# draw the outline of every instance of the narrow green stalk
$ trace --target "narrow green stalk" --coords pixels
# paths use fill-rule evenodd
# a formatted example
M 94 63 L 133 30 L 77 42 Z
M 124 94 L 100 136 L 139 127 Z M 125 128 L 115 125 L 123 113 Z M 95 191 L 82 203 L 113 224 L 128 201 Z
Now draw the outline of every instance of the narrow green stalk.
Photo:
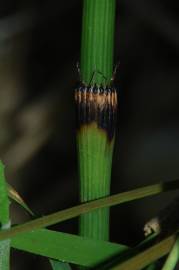
M 110 179 L 113 145 L 113 141 L 108 146 L 107 140 L 105 134 L 100 133 L 97 126 L 91 127 L 87 128 L 87 126 L 85 131 L 79 135 L 78 139 L 80 159 L 80 166 L 81 188 L 81 201 L 84 202 L 109 195 L 110 189 Z M 109 213 L 109 208 L 105 208 L 80 216 L 80 235 L 97 239 L 104 240 L 108 240 Z
M 1 230 L 5 230 L 10 228 L 9 211 L 9 205 L 8 194 L 7 185 L 5 180 L 4 171 L 4 167 L 1 161 L 0 162 L 0 220 Z M 0 269 L 3 270 L 8 270 L 9 268 L 10 249 L 10 239 L 6 239 L 6 240 L 0 242 Z
M 77 137 L 79 164 L 80 182 L 80 197 L 81 203 L 110 195 L 110 183 L 112 158 L 115 134 L 114 133 L 115 119 L 117 103 L 117 95 L 115 89 L 111 89 L 110 85 L 113 69 L 114 24 L 115 14 L 115 0 L 83 0 L 83 7 L 82 35 L 81 54 L 81 73 L 82 87 L 76 90 L 75 98 L 77 106 L 78 116 L 78 132 Z M 80 217 L 80 235 L 102 240 L 108 240 L 109 234 L 109 208 L 97 210 Z
M 179 261 L 179 238 L 177 238 L 174 245 L 173 246 L 171 250 L 163 267 L 162 266 L 162 270 L 174 270 L 178 261 Z
M 115 9 L 115 0 L 83 0 L 83 10 L 82 33 L 81 56 L 81 73 L 82 81 L 89 84 L 92 78 L 94 72 L 96 71 L 93 82 L 99 85 L 102 84 L 109 84 L 112 76 L 113 68 L 113 58 L 114 36 L 114 31 Z M 107 80 L 106 82 L 105 77 Z

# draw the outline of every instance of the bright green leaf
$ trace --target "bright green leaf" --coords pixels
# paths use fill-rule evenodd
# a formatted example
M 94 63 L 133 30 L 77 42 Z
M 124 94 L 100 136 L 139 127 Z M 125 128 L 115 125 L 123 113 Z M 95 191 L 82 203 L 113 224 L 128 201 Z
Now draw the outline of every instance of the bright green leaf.
M 11 242 L 11 246 L 17 249 L 23 250 L 29 252 L 44 256 L 58 260 L 75 264 L 79 264 L 85 266 L 92 266 L 102 262 L 114 255 L 119 254 L 127 249 L 127 247 L 122 245 L 101 241 L 90 239 L 88 239 L 74 235 L 57 232 L 45 229 L 36 230 L 36 231 L 20 234 L 12 238 Z

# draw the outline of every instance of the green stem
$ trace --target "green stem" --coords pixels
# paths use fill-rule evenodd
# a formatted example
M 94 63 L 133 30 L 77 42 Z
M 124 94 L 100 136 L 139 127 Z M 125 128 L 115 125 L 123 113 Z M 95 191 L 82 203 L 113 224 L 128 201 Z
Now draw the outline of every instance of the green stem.
M 110 144 L 107 143 L 106 134 L 100 134 L 97 126 L 90 126 L 88 129 L 87 126 L 85 131 L 80 133 L 78 140 L 80 159 L 80 166 L 81 188 L 81 201 L 84 202 L 109 195 L 110 189 L 110 179 L 112 156 L 113 142 Z M 80 235 L 97 239 L 108 240 L 109 212 L 109 208 L 103 208 L 84 215 L 80 216 Z
M 112 76 L 113 64 L 113 60 L 115 5 L 115 0 L 83 0 L 82 42 L 81 47 L 81 78 L 83 86 L 76 90 L 75 96 L 78 114 L 78 131 L 77 138 L 79 161 L 80 185 L 80 201 L 84 202 L 107 196 L 110 192 L 111 167 L 114 142 L 114 131 L 117 100 L 117 95 L 115 89 L 111 89 L 110 84 Z M 94 212 L 86 214 L 80 217 L 80 235 L 102 240 L 108 240 L 109 236 L 109 208 L 97 210 Z M 88 85 L 93 86 L 89 93 Z
M 96 71 L 93 82 L 99 85 L 104 84 L 105 85 L 110 82 L 112 76 L 113 68 L 113 58 L 114 36 L 114 31 L 115 9 L 115 0 L 83 0 L 83 10 L 82 33 L 81 56 L 81 73 L 82 81 L 89 85 L 92 78 L 94 72 Z
M 9 205 L 8 194 L 7 185 L 5 180 L 4 171 L 4 166 L 0 160 L 0 218 L 1 230 L 5 230 L 10 228 L 9 211 Z M 8 239 L 5 240 L 0 242 L 0 269 L 4 270 L 8 270 L 9 268 L 10 249 L 10 240 Z

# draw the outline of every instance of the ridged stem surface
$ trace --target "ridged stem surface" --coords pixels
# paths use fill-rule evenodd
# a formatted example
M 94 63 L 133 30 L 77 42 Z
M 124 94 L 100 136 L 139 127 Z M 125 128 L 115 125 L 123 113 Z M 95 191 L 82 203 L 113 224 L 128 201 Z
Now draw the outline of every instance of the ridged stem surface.
M 114 141 L 108 143 L 105 132 L 99 130 L 95 123 L 87 126 L 80 130 L 80 133 L 78 137 L 78 147 L 80 159 L 80 193 L 81 201 L 84 202 L 103 197 L 109 195 L 110 191 L 110 186 L 111 170 L 113 147 Z M 80 217 L 80 235 L 92 238 L 103 240 L 108 240 L 109 226 L 109 208 L 104 208 L 85 214 Z
M 82 36 L 80 70 L 81 74 L 82 88 L 78 89 L 77 93 L 78 121 L 82 119 L 78 126 L 77 139 L 79 163 L 80 183 L 80 201 L 84 202 L 107 196 L 110 192 L 111 167 L 114 142 L 115 135 L 109 136 L 110 128 L 114 126 L 116 105 L 115 90 L 111 94 L 110 86 L 113 70 L 113 57 L 114 35 L 115 7 L 115 0 L 83 0 Z M 108 240 L 109 236 L 109 208 L 94 210 L 93 212 L 80 216 L 80 235 L 102 240 Z M 91 86 L 91 89 L 87 88 Z
M 111 79 L 113 71 L 113 58 L 114 36 L 114 31 L 115 9 L 115 0 L 83 0 L 83 9 L 82 32 L 81 55 L 81 60 L 80 64 L 81 70 L 81 77 L 82 81 L 88 85 L 91 81 L 100 85 L 101 83 L 105 85 L 109 83 Z

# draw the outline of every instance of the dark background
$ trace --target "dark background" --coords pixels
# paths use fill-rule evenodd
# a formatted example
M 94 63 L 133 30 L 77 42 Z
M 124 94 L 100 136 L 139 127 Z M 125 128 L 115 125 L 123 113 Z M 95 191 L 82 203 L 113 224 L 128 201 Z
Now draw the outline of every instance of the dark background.
M 6 165 L 6 175 L 8 182 L 16 188 L 37 215 L 44 215 L 78 204 L 78 186 L 77 163 L 75 140 L 74 87 L 78 78 L 76 63 L 80 58 L 80 45 L 82 1 L 73 0 L 69 1 L 46 0 L 42 1 L 21 1 L 8 0 L 0 2 L 0 148 L 1 158 Z M 179 127 L 178 123 L 179 115 L 179 88 L 178 65 L 179 59 L 178 10 L 174 3 L 166 0 L 159 1 L 149 0 L 122 0 L 117 2 L 115 45 L 115 56 L 114 63 L 121 62 L 116 76 L 116 83 L 119 88 L 119 106 L 116 141 L 113 164 L 111 193 L 115 193 L 162 181 L 171 180 L 179 177 Z M 143 225 L 170 201 L 178 193 L 171 193 L 138 201 L 111 208 L 111 241 L 132 245 L 143 239 Z M 46 259 L 22 252 L 12 251 L 12 269 L 50 269 Z M 16 205 L 12 204 L 11 209 L 12 223 L 22 223 L 30 218 Z M 77 233 L 77 218 L 52 227 L 70 233 Z

